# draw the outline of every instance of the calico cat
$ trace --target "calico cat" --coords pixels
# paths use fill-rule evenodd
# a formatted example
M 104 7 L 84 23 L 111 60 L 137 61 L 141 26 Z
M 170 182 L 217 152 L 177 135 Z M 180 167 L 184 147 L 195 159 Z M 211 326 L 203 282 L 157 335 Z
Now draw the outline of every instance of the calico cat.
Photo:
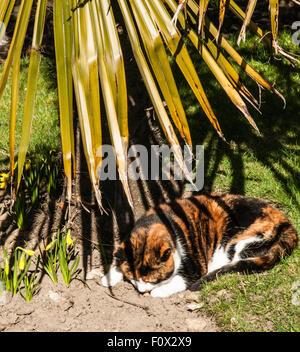
M 259 199 L 227 194 L 204 194 L 185 199 L 180 199 L 168 204 L 163 204 L 151 209 L 137 221 L 129 237 L 124 240 L 114 254 L 114 264 L 110 270 L 102 279 L 102 285 L 107 286 L 112 286 L 119 282 L 124 276 L 141 292 L 150 292 L 153 297 L 166 297 L 172 294 L 189 289 L 199 289 L 199 283 L 203 280 L 212 280 L 217 275 L 232 271 L 258 271 L 272 268 L 282 257 L 289 255 L 296 246 L 298 241 L 297 232 L 285 216 L 266 202 Z

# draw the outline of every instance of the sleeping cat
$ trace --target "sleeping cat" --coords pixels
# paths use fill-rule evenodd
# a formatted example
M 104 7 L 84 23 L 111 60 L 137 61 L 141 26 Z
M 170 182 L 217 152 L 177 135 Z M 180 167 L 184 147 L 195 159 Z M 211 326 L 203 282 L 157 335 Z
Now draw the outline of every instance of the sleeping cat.
M 163 204 L 151 209 L 137 221 L 129 237 L 121 243 L 114 255 L 114 264 L 102 280 L 103 286 L 113 286 L 125 277 L 136 287 L 139 292 L 150 292 L 153 297 L 166 297 L 172 294 L 189 289 L 197 289 L 201 280 L 212 280 L 217 275 L 232 271 L 258 271 L 272 268 L 282 257 L 289 255 L 297 245 L 298 238 L 296 231 L 287 218 L 283 214 L 266 203 L 259 199 L 227 194 L 204 194 L 185 199 L 180 199 L 168 204 Z

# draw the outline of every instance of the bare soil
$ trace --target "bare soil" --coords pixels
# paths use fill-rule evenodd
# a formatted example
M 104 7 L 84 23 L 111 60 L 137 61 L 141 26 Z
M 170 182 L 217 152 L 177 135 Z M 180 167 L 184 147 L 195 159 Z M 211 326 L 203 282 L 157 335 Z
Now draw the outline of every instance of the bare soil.
M 41 289 L 31 302 L 25 302 L 20 295 L 15 295 L 9 304 L 0 307 L 0 331 L 13 332 L 28 332 L 32 331 L 57 332 L 73 331 L 78 332 L 158 332 L 167 331 L 171 332 L 192 331 L 216 331 L 217 327 L 213 322 L 198 311 L 189 311 L 189 304 L 195 301 L 195 294 L 187 292 L 162 299 L 153 298 L 147 295 L 139 295 L 130 284 L 123 282 L 119 284 L 111 291 L 101 286 L 98 279 L 88 281 L 89 289 L 79 281 L 73 281 L 67 289 L 62 280 L 56 285 L 46 276 L 41 285 Z

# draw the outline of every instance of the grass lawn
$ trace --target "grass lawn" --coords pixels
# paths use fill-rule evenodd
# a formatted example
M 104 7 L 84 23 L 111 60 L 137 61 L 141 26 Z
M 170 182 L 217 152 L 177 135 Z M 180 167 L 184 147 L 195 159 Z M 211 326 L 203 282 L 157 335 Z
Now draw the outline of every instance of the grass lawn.
M 36 100 L 30 145 L 28 154 L 32 157 L 37 157 L 45 151 L 53 148 L 60 149 L 60 133 L 58 109 L 58 103 L 56 79 L 56 71 L 55 64 L 47 58 L 43 57 L 41 63 Z M 0 171 L 9 169 L 9 125 L 11 97 L 11 80 L 9 80 L 0 104 Z M 25 56 L 21 61 L 20 90 L 20 95 L 18 105 L 16 141 L 16 151 L 17 153 L 21 132 L 21 120 L 23 112 L 23 106 L 25 98 L 27 77 L 29 64 L 29 57 Z M 0 75 L 3 70 L 3 65 L 0 65 Z
M 223 142 L 213 130 L 190 90 L 183 82 L 178 72 L 181 93 L 189 119 L 194 145 L 203 143 L 205 150 L 205 190 L 225 191 L 268 199 L 288 216 L 300 234 L 300 65 L 293 69 L 289 63 L 270 58 L 266 46 L 247 34 L 247 40 L 238 50 L 247 61 L 285 96 L 287 105 L 284 110 L 281 98 L 266 91 L 262 91 L 262 116 L 250 106 L 249 110 L 259 127 L 261 134 L 257 133 L 229 100 L 203 62 L 198 67 L 200 78 L 219 121 L 227 142 Z M 229 274 L 220 277 L 215 281 L 204 285 L 200 293 L 200 300 L 203 304 L 203 311 L 212 315 L 223 330 L 230 331 L 300 331 L 300 307 L 291 303 L 294 292 L 291 285 L 298 280 L 300 288 L 300 251 L 299 246 L 291 256 L 268 272 L 253 275 Z M 291 52 L 300 54 L 300 50 L 291 43 L 291 33 L 285 32 L 280 35 L 280 43 Z M 254 95 L 258 96 L 258 86 L 249 78 L 242 76 L 246 85 Z M 236 44 L 236 36 L 230 42 Z

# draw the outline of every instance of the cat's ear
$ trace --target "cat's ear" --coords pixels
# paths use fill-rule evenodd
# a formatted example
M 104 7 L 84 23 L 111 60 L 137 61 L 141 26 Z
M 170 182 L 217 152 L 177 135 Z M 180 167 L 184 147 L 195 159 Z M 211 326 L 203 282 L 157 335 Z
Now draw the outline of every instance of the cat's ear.
M 170 247 L 165 249 L 164 248 L 161 252 L 161 254 L 160 261 L 163 262 L 164 262 L 168 260 L 171 254 L 171 249 Z

